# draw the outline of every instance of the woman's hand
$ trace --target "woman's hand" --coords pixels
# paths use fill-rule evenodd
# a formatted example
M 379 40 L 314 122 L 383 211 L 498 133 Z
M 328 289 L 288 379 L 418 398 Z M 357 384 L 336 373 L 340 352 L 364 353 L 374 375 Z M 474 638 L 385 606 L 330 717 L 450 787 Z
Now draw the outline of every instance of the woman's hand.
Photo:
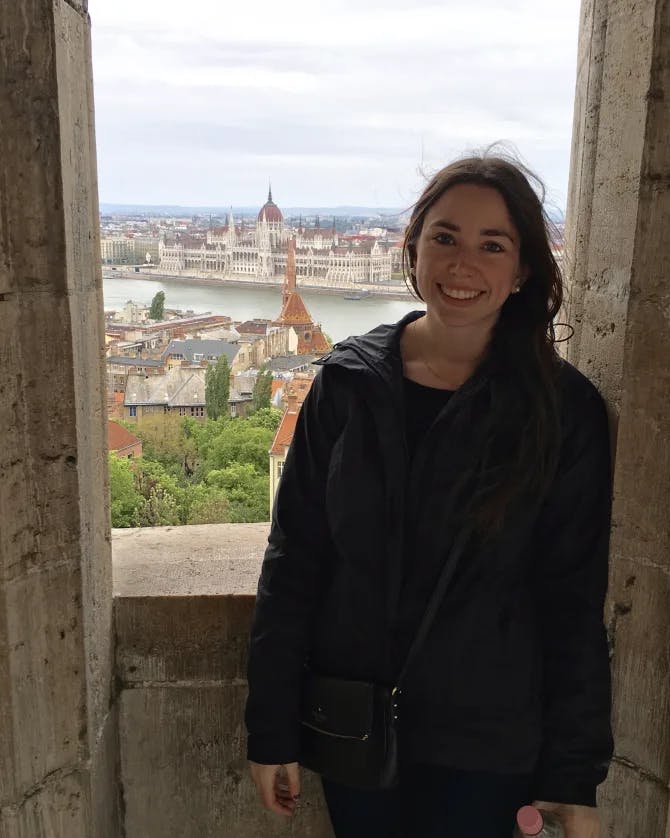
M 283 765 L 268 765 L 250 762 L 250 772 L 265 808 L 280 815 L 291 816 L 296 808 L 300 793 L 300 776 L 298 763 L 294 762 Z
M 565 838 L 599 838 L 600 831 L 598 814 L 596 808 L 577 805 L 555 803 L 540 801 L 536 801 L 531 805 L 557 815 L 565 831 Z

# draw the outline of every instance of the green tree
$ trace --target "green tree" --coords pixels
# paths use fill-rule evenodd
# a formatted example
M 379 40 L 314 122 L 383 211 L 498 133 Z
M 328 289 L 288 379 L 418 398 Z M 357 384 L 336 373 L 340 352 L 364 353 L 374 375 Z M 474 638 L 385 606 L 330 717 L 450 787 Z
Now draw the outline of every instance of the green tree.
M 207 416 L 215 420 L 221 417 L 228 416 L 229 412 L 230 372 L 228 361 L 225 355 L 221 355 L 215 364 L 210 364 L 206 370 L 205 381 L 205 395 Z
M 162 321 L 164 316 L 165 296 L 165 291 L 160 291 L 155 294 L 152 300 L 149 314 L 149 318 L 156 321 Z
M 142 497 L 142 502 L 138 511 L 138 526 L 160 526 L 186 524 L 187 520 L 184 507 L 185 491 L 174 476 L 169 474 L 161 464 L 157 462 L 142 458 L 137 461 L 135 469 L 135 487 Z
M 201 473 L 206 475 L 211 471 L 217 469 L 225 469 L 233 463 L 248 463 L 254 466 L 260 474 L 269 474 L 269 451 L 274 435 L 273 431 L 264 427 L 254 427 L 248 420 L 237 418 L 229 421 L 224 424 L 220 433 L 210 442 L 206 454 L 201 463 Z
M 121 458 L 110 452 L 109 457 L 109 472 L 111 504 L 111 527 L 130 527 L 138 525 L 139 517 L 139 511 L 143 503 L 143 497 L 135 488 L 134 475 L 130 460 L 126 458 Z
M 269 408 L 271 403 L 272 387 L 273 376 L 270 370 L 261 369 L 258 373 L 254 384 L 252 397 L 253 401 L 253 410 L 258 411 L 265 408 Z
M 212 471 L 207 475 L 206 482 L 210 487 L 215 487 L 224 491 L 228 501 L 227 516 L 231 523 L 258 522 L 269 520 L 270 515 L 269 502 L 269 477 L 264 474 L 259 474 L 253 464 L 249 463 L 233 462 L 226 468 Z
M 191 429 L 196 420 L 165 414 L 157 414 L 145 417 L 142 422 L 132 428 L 133 432 L 143 441 L 143 460 L 151 460 L 159 462 L 170 473 L 181 479 L 187 479 L 194 473 L 197 463 L 197 443 Z
M 282 417 L 282 411 L 274 407 L 262 408 L 247 417 L 246 422 L 248 427 L 260 427 L 276 432 Z
M 193 487 L 190 502 L 188 524 L 227 523 L 231 521 L 229 513 L 230 503 L 226 492 L 214 486 L 210 487 L 203 484 L 199 484 Z

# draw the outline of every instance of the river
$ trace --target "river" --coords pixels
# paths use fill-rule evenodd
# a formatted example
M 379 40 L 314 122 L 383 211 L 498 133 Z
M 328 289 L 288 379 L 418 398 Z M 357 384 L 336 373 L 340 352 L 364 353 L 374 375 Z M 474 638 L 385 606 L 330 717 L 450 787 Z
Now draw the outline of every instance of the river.
M 147 306 L 158 291 L 163 290 L 166 296 L 165 304 L 167 308 L 190 309 L 196 313 L 208 312 L 229 316 L 234 320 L 277 317 L 281 309 L 281 289 L 228 287 L 223 285 L 211 286 L 196 285 L 186 281 L 167 281 L 103 277 L 104 309 L 120 309 L 130 300 Z M 358 300 L 347 300 L 340 296 L 301 292 L 304 301 L 315 322 L 320 323 L 324 332 L 336 342 L 354 334 L 361 334 L 384 322 L 394 322 L 410 311 L 424 308 L 420 301 L 406 300 L 386 300 L 382 298 L 370 298 Z

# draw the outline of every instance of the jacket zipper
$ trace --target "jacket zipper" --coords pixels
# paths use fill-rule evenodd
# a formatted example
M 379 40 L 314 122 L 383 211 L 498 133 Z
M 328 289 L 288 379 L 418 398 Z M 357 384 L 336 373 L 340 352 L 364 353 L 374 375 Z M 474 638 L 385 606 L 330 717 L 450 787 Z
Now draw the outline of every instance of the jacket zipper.
M 366 741 L 369 739 L 369 735 L 358 736 L 338 734 L 328 731 L 304 721 L 301 721 L 301 724 L 310 729 L 333 738 L 360 741 Z

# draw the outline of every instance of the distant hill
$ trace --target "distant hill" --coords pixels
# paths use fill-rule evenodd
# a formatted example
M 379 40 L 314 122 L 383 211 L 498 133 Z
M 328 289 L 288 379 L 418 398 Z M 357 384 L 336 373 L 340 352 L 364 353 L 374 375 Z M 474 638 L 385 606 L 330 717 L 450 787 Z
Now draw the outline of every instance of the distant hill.
M 120 204 L 101 202 L 100 207 L 101 214 L 169 216 L 205 216 L 210 215 L 222 217 L 229 213 L 230 207 L 185 206 L 175 205 Z M 357 216 L 368 217 L 376 215 L 385 216 L 390 215 L 394 217 L 404 212 L 406 208 L 346 206 L 332 207 L 291 207 L 279 206 L 285 216 L 313 216 L 318 215 L 323 218 L 335 216 Z M 257 215 L 261 206 L 232 206 L 233 215 L 246 216 Z
M 202 216 L 227 217 L 231 207 L 184 206 L 173 205 L 115 204 L 102 202 L 99 211 L 104 215 L 183 217 Z M 377 217 L 395 219 L 407 213 L 407 207 L 373 207 L 349 205 L 343 205 L 334 207 L 280 207 L 285 218 L 297 218 L 302 215 L 306 220 L 318 215 L 325 227 L 329 218 L 336 217 L 362 218 L 369 219 Z M 232 206 L 232 212 L 238 218 L 256 216 L 261 206 Z M 562 224 L 564 220 L 564 212 L 558 208 L 548 207 L 549 217 L 556 223 Z

